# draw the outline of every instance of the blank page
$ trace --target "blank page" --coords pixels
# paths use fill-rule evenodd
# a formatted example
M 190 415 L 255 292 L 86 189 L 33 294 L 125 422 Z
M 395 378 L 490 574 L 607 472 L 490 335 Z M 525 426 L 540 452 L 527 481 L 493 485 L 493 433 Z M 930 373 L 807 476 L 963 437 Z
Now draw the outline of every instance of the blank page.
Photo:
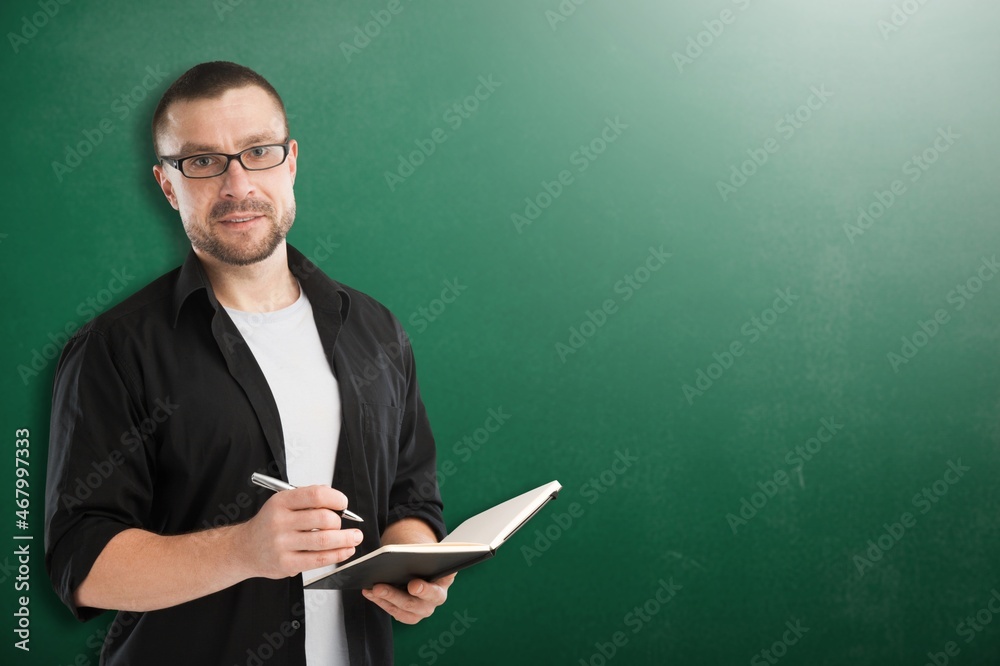
M 441 543 L 463 542 L 488 544 L 493 549 L 497 548 L 529 518 L 533 515 L 550 499 L 556 496 L 562 486 L 556 480 L 502 503 L 465 521 L 445 538 Z

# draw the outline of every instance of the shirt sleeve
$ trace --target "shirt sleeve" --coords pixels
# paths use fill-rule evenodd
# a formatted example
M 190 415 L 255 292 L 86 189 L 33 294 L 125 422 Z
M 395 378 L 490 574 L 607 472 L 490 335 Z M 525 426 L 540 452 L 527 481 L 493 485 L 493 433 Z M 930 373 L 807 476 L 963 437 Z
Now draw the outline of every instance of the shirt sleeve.
M 104 334 L 86 328 L 66 345 L 56 371 L 53 394 L 46 493 L 45 524 L 45 564 L 56 592 L 79 620 L 89 620 L 104 610 L 77 606 L 73 599 L 74 592 L 86 577 L 100 553 L 112 538 L 127 528 L 142 528 L 148 516 L 153 492 L 153 460 L 141 430 L 146 416 L 134 376 L 114 355 Z
M 415 361 L 408 337 L 396 321 L 406 376 L 406 392 L 403 418 L 400 430 L 399 448 L 395 478 L 389 494 L 388 524 L 409 517 L 420 518 L 430 526 L 439 541 L 446 536 L 447 531 L 443 518 L 443 506 L 437 481 L 435 443 L 417 382 Z M 431 479 L 435 480 L 433 484 L 426 482 Z

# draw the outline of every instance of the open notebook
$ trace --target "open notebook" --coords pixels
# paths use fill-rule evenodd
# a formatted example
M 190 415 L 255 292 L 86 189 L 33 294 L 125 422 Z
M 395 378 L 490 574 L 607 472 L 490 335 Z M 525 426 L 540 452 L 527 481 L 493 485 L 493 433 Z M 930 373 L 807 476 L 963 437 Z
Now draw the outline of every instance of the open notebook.
M 562 486 L 556 480 L 502 503 L 463 522 L 440 543 L 387 545 L 347 563 L 328 573 L 303 582 L 308 589 L 350 589 L 369 588 L 378 582 L 402 586 L 415 578 L 431 580 L 468 567 L 492 557 L 498 547 L 502 544 L 550 500 L 556 497 Z

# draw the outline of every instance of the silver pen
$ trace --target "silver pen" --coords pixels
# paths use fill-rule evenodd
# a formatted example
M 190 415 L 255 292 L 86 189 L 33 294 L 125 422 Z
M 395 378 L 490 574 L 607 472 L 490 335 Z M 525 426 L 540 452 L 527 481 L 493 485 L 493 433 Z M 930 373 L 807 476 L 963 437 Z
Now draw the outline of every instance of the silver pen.
M 255 472 L 251 477 L 251 482 L 258 485 L 276 492 L 284 490 L 292 490 L 297 487 L 279 479 Z M 348 510 L 332 510 L 340 516 L 345 519 L 357 522 L 364 522 L 362 518 L 356 514 Z

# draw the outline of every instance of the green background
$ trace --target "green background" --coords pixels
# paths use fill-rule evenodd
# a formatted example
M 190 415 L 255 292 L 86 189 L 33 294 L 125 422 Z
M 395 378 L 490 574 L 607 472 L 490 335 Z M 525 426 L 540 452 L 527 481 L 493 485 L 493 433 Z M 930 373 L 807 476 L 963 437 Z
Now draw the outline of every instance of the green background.
M 787 664 L 920 664 L 955 641 L 954 664 L 993 663 L 1000 649 L 998 621 L 969 636 L 958 623 L 982 610 L 1000 585 L 998 384 L 1000 283 L 990 263 L 1000 249 L 996 202 L 1000 126 L 997 122 L 1000 4 L 968 1 L 605 1 L 559 2 L 405 2 L 362 48 L 345 48 L 389 3 L 144 2 L 59 3 L 16 0 L 0 8 L 5 140 L 0 254 L 4 291 L 0 377 L 3 398 L 0 529 L 0 608 L 3 663 L 97 663 L 93 642 L 106 621 L 77 624 L 51 591 L 42 562 L 43 483 L 53 351 L 62 331 L 123 298 L 181 262 L 187 247 L 180 223 L 152 180 L 148 122 L 157 98 L 173 78 L 201 60 L 232 59 L 260 71 L 283 94 L 299 149 L 298 217 L 289 239 L 330 275 L 383 301 L 413 337 L 423 393 L 437 440 L 449 524 L 553 478 L 564 484 L 560 497 L 484 565 L 460 574 L 445 607 L 415 627 L 396 626 L 398 664 L 768 663 L 760 651 L 773 648 Z M 31 535 L 31 653 L 13 649 L 15 533 Z M 31 429 L 31 528 L 14 528 L 14 431 Z M 392 189 L 385 177 L 439 127 L 448 138 Z M 530 225 L 511 221 L 564 169 L 573 178 Z M 718 184 L 765 146 L 777 147 L 743 184 L 723 197 Z M 581 173 L 578 152 L 615 119 L 626 126 Z M 511 418 L 475 451 L 457 445 L 500 407 Z M 824 418 L 840 427 L 806 462 L 785 459 L 819 432 Z M 904 190 L 867 228 L 850 228 L 897 180 Z M 66 173 L 52 166 L 83 141 L 87 155 Z M 456 280 L 467 288 L 441 311 L 443 281 Z M 444 114 L 463 102 L 476 109 L 454 129 Z M 897 543 L 886 531 L 908 511 L 914 517 Z M 682 587 L 667 604 L 654 600 L 662 580 Z M 784 313 L 769 312 L 778 289 L 796 298 Z M 787 621 L 809 629 L 795 644 L 783 644 Z M 477 619 L 462 635 L 451 633 L 456 611 Z M 969 469 L 953 485 L 943 480 L 950 460 Z M 858 561 L 880 539 L 887 548 L 870 567 Z M 627 299 L 618 284 L 628 275 L 646 282 Z M 761 505 L 745 524 L 735 522 L 743 500 Z M 918 332 L 941 309 L 947 318 L 929 337 Z M 924 505 L 913 497 L 935 484 L 943 495 Z M 108 290 L 115 271 L 132 276 L 125 290 Z M 651 247 L 672 256 L 646 273 Z M 500 85 L 475 101 L 480 76 Z M 925 153 L 935 162 L 914 173 L 912 159 Z M 639 461 L 614 471 L 618 453 Z M 611 314 L 586 323 L 609 299 Z M 620 631 L 611 659 L 600 654 Z M 421 324 L 421 306 L 438 314 Z M 735 341 L 743 355 L 725 357 Z

